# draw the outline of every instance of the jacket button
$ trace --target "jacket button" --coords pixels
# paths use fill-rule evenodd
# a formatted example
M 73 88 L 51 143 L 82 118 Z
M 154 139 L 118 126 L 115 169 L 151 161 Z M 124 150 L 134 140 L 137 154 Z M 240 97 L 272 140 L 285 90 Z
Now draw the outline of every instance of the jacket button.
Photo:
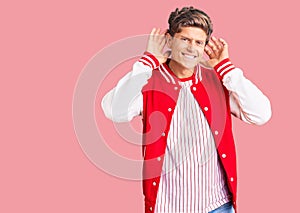
M 191 88 L 195 91 L 198 89 L 195 87 Z
M 152 211 L 153 209 L 154 208 L 150 207 L 149 210 Z
M 162 136 L 165 136 L 166 135 L 164 131 L 162 134 Z
M 173 110 L 170 108 L 168 108 L 168 111 L 171 112 Z
M 222 158 L 226 158 L 227 157 L 226 154 L 222 154 Z
M 156 186 L 156 182 L 154 180 L 153 185 L 154 186 Z
M 204 110 L 207 111 L 208 111 L 208 107 L 204 107 Z
M 231 176 L 230 181 L 233 182 L 234 180 L 233 176 L 232 178 Z
M 161 157 L 158 157 L 157 160 L 160 161 L 161 161 Z
M 220 133 L 217 131 L 214 132 L 216 136 L 217 135 Z
M 176 86 L 175 85 L 174 90 L 178 90 L 178 87 Z

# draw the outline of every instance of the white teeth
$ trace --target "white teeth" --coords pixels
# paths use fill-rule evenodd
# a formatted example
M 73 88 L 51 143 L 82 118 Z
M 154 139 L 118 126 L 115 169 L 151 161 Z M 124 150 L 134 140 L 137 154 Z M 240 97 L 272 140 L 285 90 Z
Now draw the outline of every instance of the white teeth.
M 195 58 L 195 56 L 186 54 L 183 53 L 183 54 L 186 58 L 193 59 Z
M 195 56 L 184 55 L 188 58 L 189 58 L 193 59 L 194 57 Z

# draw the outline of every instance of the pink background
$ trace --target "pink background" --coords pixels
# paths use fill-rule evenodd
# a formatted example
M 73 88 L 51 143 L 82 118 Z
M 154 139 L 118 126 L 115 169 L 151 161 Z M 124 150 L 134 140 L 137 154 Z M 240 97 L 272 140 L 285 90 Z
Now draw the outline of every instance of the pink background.
M 154 27 L 166 28 L 169 13 L 177 7 L 192 5 L 204 9 L 213 19 L 216 36 L 223 36 L 230 45 L 230 55 L 233 62 L 244 70 L 247 77 L 256 83 L 272 101 L 273 117 L 269 123 L 261 127 L 250 126 L 234 118 L 234 129 L 238 155 L 239 195 L 238 203 L 240 212 L 244 213 L 257 212 L 297 212 L 299 201 L 299 161 L 298 146 L 299 121 L 299 86 L 298 75 L 299 69 L 296 64 L 299 59 L 299 11 L 295 1 L 240 1 L 236 0 L 224 1 L 186 1 L 180 0 L 154 1 L 108 1 L 104 3 L 97 1 L 49 1 L 32 1 L 13 1 L 1 3 L 0 10 L 1 35 L 0 44 L 1 95 L 0 202 L 0 212 L 138 212 L 143 212 L 143 199 L 140 182 L 124 180 L 107 174 L 96 167 L 82 151 L 75 134 L 72 117 L 72 99 L 77 80 L 83 68 L 92 57 L 103 48 L 113 42 L 126 37 L 148 33 Z M 128 151 L 130 157 L 140 156 L 140 149 L 124 147 L 122 155 Z M 103 116 L 102 111 L 98 108 L 96 115 L 99 122 L 111 125 Z M 98 92 L 97 105 L 108 87 Z M 119 147 L 115 139 L 112 148 L 120 151 Z

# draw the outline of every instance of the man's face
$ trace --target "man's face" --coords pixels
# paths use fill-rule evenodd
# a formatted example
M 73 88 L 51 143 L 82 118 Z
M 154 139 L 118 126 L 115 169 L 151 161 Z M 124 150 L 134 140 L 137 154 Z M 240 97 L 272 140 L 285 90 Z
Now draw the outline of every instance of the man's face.
M 175 61 L 181 65 L 182 66 L 188 69 L 193 69 L 200 61 L 203 55 L 204 51 L 205 43 L 207 36 L 205 32 L 201 29 L 197 27 L 183 27 L 182 29 L 181 27 L 181 32 L 175 34 L 173 37 L 169 36 L 168 45 L 171 50 L 171 59 Z

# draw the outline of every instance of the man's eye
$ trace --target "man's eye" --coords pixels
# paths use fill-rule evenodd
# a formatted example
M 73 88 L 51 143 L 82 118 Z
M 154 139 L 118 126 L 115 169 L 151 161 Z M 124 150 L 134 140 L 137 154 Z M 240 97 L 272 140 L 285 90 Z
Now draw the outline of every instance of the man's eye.
M 182 41 L 187 41 L 189 39 L 185 38 L 181 38 Z
M 203 45 L 205 43 L 202 41 L 197 41 L 198 46 L 199 45 Z

